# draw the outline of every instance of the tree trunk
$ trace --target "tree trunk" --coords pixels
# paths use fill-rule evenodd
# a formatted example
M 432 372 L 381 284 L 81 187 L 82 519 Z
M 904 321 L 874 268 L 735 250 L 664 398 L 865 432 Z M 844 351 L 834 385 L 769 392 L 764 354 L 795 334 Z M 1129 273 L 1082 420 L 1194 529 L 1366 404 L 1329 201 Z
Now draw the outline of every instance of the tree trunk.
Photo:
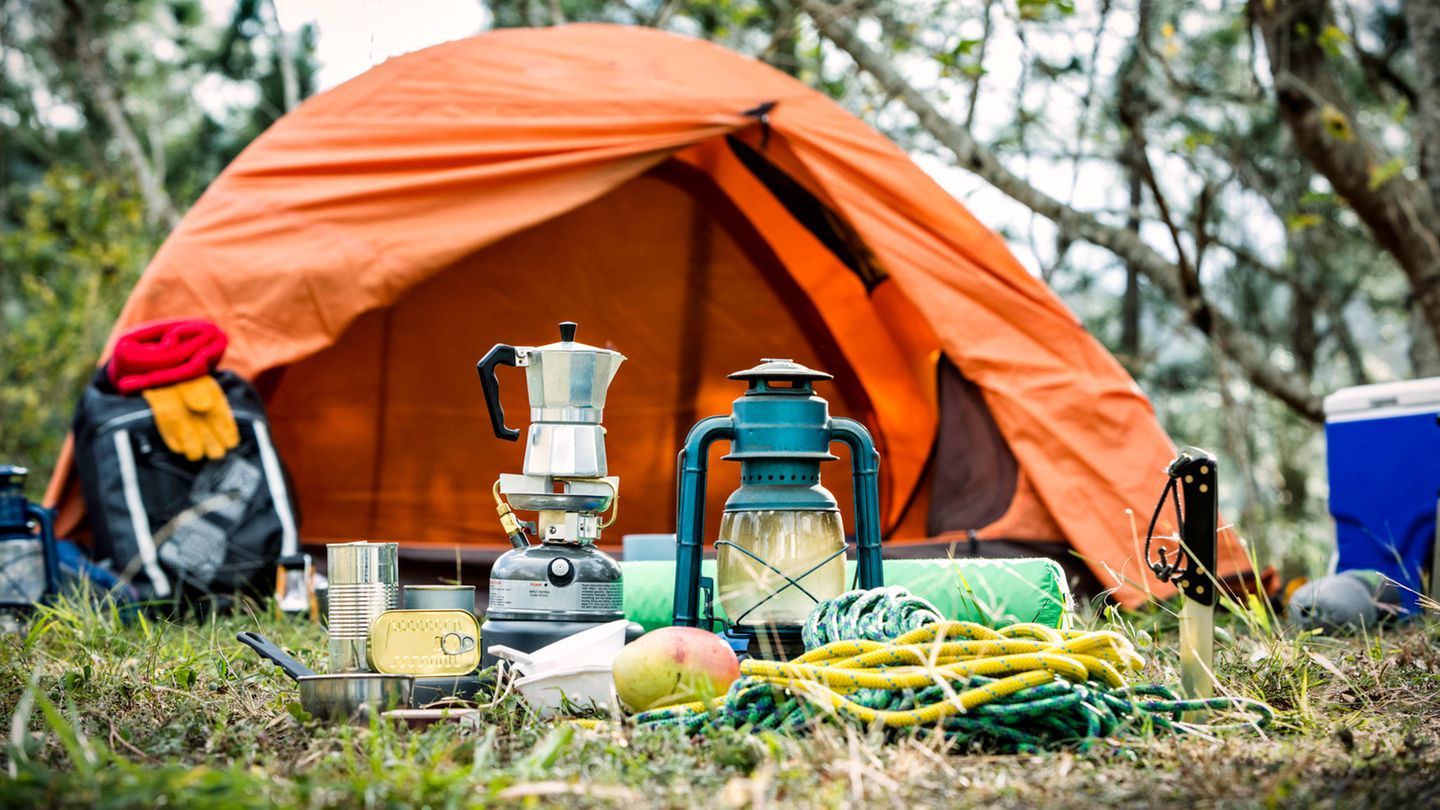
M 1142 120 L 1145 116 L 1141 108 L 1145 107 L 1144 86 L 1146 74 L 1147 47 L 1152 28 L 1153 4 L 1150 0 L 1141 0 L 1137 9 L 1137 33 L 1128 64 L 1120 76 L 1118 107 L 1133 110 L 1133 117 Z M 1120 345 L 1121 353 L 1131 364 L 1141 355 L 1141 326 L 1140 269 L 1132 262 L 1126 261 L 1126 285 L 1122 302 L 1122 329 Z M 1141 166 L 1142 155 L 1138 153 L 1140 147 L 1133 136 L 1128 138 L 1123 159 L 1129 186 L 1129 206 L 1125 228 L 1138 233 L 1141 223 L 1141 211 L 1143 203 L 1143 176 Z
M 1338 71 L 1318 41 L 1318 34 L 1335 24 L 1328 0 L 1250 0 L 1250 13 L 1265 41 L 1281 115 L 1300 152 L 1330 183 L 1369 228 L 1382 248 L 1395 257 L 1407 278 L 1424 321 L 1422 329 L 1440 340 L 1440 219 L 1429 187 L 1399 174 L 1381 183 L 1373 182 L 1374 172 L 1391 158 L 1360 130 L 1357 117 L 1337 77 Z M 1422 106 L 1428 109 L 1440 98 L 1422 96 Z M 1411 15 L 1428 18 L 1440 12 L 1432 9 Z
M 1409 358 L 1413 375 L 1417 377 L 1440 376 L 1440 346 L 1431 330 L 1427 328 L 1426 314 L 1417 303 L 1413 303 L 1409 308 L 1409 316 L 1411 336 L 1411 343 L 1409 349 Z
M 1319 334 L 1316 327 L 1316 315 L 1319 303 L 1317 288 L 1312 282 L 1313 270 L 1297 261 L 1290 274 L 1291 305 L 1290 309 L 1291 347 L 1297 368 L 1307 376 L 1313 376 L 1316 369 L 1319 344 Z M 1309 245 L 1307 235 L 1303 232 L 1295 236 L 1292 254 L 1299 256 L 1311 255 L 1315 249 Z
M 265 0 L 270 20 L 273 25 L 273 38 L 276 50 L 276 60 L 281 79 L 283 97 L 282 102 L 283 112 L 288 112 L 298 106 L 300 93 L 294 53 L 289 36 L 281 24 L 275 0 Z
M 1353 384 L 1359 385 L 1371 383 L 1369 372 L 1366 367 L 1364 353 L 1350 327 L 1345 315 L 1346 301 L 1328 302 L 1328 318 L 1331 333 L 1334 337 L 1340 352 L 1350 369 Z
M 1404 5 L 1409 44 L 1413 54 L 1415 101 L 1414 113 L 1420 151 L 1420 169 L 1433 199 L 1440 205 L 1440 5 L 1432 0 L 1407 0 Z
M 1227 471 L 1227 480 L 1239 479 L 1240 504 L 1238 514 L 1231 515 L 1236 534 L 1250 541 L 1258 559 L 1268 559 L 1268 540 L 1264 531 L 1266 525 L 1262 513 L 1262 500 L 1256 479 L 1253 449 L 1250 442 L 1251 415 L 1248 404 L 1238 401 L 1233 395 L 1228 359 L 1217 355 L 1214 359 L 1222 408 L 1221 431 L 1225 453 L 1232 461 L 1233 475 Z
M 1440 206 L 1440 6 L 1433 1 L 1407 0 L 1404 7 L 1409 43 L 1413 53 L 1415 101 L 1414 119 L 1419 144 L 1419 168 L 1433 200 Z M 1411 362 L 1416 376 L 1440 376 L 1440 343 L 1433 331 L 1424 329 L 1427 315 L 1423 306 L 1411 306 L 1412 332 Z
M 74 39 L 73 55 L 76 66 L 85 84 L 79 91 L 91 100 L 102 115 L 134 173 L 151 223 L 172 230 L 178 222 L 179 216 L 165 187 L 163 177 L 155 170 L 125 112 L 120 92 L 113 83 L 103 39 L 93 35 L 84 11 L 75 0 L 68 0 L 65 4 L 70 32 Z

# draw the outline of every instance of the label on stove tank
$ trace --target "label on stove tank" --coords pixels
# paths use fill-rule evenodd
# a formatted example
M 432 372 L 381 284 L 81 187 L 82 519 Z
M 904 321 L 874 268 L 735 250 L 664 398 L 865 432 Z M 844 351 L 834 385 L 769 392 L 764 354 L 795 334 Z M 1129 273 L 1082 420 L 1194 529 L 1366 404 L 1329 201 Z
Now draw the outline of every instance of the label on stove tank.
M 545 580 L 492 580 L 490 584 L 489 610 L 563 611 L 587 613 L 621 613 L 623 609 L 623 586 L 621 582 L 584 582 L 558 587 Z

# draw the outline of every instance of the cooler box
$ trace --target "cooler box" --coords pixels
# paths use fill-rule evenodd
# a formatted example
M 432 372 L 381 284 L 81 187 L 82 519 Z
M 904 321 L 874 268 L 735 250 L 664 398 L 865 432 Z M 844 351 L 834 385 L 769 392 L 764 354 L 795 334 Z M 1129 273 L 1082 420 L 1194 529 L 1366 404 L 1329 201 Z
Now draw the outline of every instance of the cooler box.
M 1337 527 L 1336 570 L 1376 569 L 1400 584 L 1405 609 L 1413 612 L 1428 580 L 1423 575 L 1430 567 L 1435 539 L 1437 501 L 1440 485 L 1440 377 L 1419 380 L 1351 387 L 1333 393 L 1325 399 L 1328 476 L 1330 489 L 1329 508 Z

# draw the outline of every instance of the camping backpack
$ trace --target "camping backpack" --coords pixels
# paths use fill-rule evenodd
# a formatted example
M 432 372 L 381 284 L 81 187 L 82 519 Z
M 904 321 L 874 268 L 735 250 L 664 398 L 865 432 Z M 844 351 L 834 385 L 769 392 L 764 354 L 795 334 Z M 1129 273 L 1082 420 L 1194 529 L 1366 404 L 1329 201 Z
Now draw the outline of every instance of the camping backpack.
M 260 395 L 245 381 L 229 371 L 214 374 L 229 403 L 240 435 L 240 444 L 218 460 L 191 461 L 169 449 L 162 440 L 146 398 L 117 394 L 103 369 L 94 376 L 82 396 L 74 418 L 75 458 L 97 558 L 106 561 L 147 599 L 186 601 L 202 596 L 244 593 L 262 597 L 273 590 L 277 559 L 298 553 L 297 522 L 283 466 L 273 446 Z

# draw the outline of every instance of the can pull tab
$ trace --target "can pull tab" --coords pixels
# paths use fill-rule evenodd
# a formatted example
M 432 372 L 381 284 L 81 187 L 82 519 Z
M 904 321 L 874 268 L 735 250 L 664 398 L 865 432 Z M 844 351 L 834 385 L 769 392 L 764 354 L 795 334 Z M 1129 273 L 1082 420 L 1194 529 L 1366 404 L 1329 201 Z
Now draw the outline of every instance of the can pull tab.
M 476 646 L 476 639 L 470 635 L 452 631 L 441 635 L 440 644 L 441 650 L 444 654 L 452 656 L 463 655 L 474 650 Z

